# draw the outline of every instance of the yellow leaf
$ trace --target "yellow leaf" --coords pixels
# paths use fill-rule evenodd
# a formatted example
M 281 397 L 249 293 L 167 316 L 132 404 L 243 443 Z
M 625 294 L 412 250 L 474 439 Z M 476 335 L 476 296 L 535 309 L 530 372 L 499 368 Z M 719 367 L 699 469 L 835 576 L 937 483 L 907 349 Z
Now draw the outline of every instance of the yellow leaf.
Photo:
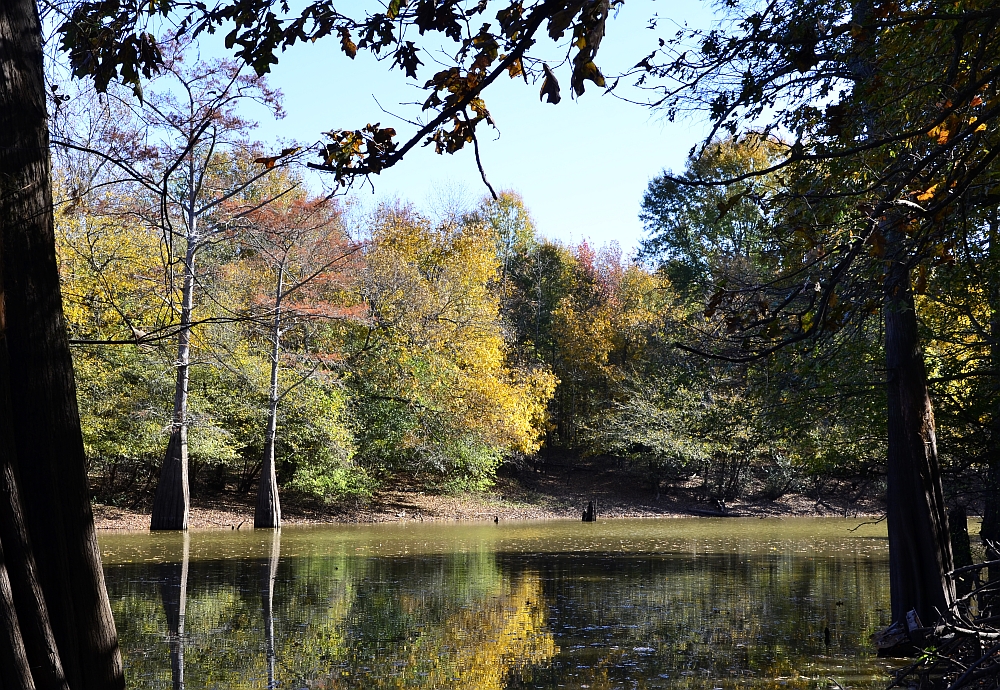
M 522 74 L 523 69 L 521 60 L 522 59 L 518 58 L 511 63 L 507 68 L 510 78 L 514 78 Z

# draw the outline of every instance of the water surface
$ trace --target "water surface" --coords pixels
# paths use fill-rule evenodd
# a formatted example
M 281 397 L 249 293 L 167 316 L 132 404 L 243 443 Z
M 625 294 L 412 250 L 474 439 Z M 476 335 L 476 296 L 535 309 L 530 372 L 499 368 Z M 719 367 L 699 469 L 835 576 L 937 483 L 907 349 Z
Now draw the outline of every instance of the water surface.
M 107 580 L 131 688 L 507 688 L 770 688 L 793 687 L 883 688 L 888 664 L 872 657 L 868 635 L 888 622 L 888 559 L 884 526 L 834 519 L 694 519 L 523 522 L 497 525 L 419 524 L 286 528 L 279 533 L 232 531 L 100 535 Z

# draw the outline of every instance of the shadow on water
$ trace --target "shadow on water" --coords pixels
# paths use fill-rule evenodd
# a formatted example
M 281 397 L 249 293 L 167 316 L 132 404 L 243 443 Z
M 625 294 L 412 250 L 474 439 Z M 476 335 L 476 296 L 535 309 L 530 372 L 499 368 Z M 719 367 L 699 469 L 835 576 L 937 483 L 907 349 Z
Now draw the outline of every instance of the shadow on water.
M 590 541 L 568 542 L 568 529 L 558 525 L 549 531 L 472 532 L 446 527 L 409 532 L 369 530 L 258 532 L 238 537 L 214 533 L 150 537 L 147 542 L 104 541 L 107 579 L 126 661 L 129 687 L 139 688 L 353 688 L 637 688 L 834 687 L 828 679 L 853 688 L 882 687 L 887 667 L 870 655 L 867 636 L 888 618 L 887 562 L 879 535 L 854 540 L 754 537 L 733 541 L 726 531 L 666 540 L 646 524 L 606 528 Z

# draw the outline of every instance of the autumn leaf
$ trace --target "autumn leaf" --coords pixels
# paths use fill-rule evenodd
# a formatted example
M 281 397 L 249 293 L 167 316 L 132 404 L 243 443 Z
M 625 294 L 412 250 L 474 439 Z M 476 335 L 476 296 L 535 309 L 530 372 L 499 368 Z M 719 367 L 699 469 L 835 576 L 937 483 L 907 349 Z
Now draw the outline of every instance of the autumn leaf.
M 510 78 L 515 78 L 523 73 L 523 67 L 521 59 L 517 58 L 507 68 Z
M 935 184 L 930 187 L 924 191 L 916 195 L 916 200 L 920 202 L 926 201 L 934 197 L 935 190 L 938 188 L 939 184 Z
M 353 41 L 349 30 L 343 26 L 338 29 L 341 39 L 341 47 L 344 53 L 352 60 L 356 57 L 357 51 L 357 46 Z
M 394 19 L 398 16 L 400 11 L 405 4 L 405 0 L 391 0 L 388 7 L 387 11 L 387 15 L 390 19 Z
M 540 91 L 540 99 L 545 98 L 547 103 L 557 104 L 561 101 L 560 88 L 557 79 L 547 64 L 543 64 L 544 79 Z

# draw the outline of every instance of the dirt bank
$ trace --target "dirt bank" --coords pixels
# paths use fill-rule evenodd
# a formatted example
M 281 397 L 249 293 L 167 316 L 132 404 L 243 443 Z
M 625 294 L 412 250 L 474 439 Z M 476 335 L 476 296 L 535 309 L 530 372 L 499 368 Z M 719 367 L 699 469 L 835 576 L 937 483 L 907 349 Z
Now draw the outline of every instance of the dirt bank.
M 853 516 L 878 515 L 882 509 L 877 502 L 869 500 L 850 503 L 832 494 L 818 497 L 791 493 L 775 501 L 751 498 L 726 504 L 724 514 L 718 505 L 698 500 L 697 482 L 671 487 L 658 497 L 628 473 L 601 466 L 576 464 L 564 466 L 549 464 L 520 472 L 517 476 L 500 478 L 491 490 L 478 494 L 448 495 L 430 491 L 415 481 L 381 492 L 372 501 L 325 506 L 288 497 L 283 501 L 283 522 L 288 525 L 417 521 L 468 521 L 579 518 L 589 501 L 595 500 L 600 517 L 682 517 L 720 515 L 741 516 Z M 191 529 L 246 529 L 253 526 L 253 497 L 225 493 L 213 497 L 197 496 L 192 498 L 190 525 Z M 95 518 L 98 530 L 147 530 L 149 523 L 149 509 L 130 509 L 94 504 Z

